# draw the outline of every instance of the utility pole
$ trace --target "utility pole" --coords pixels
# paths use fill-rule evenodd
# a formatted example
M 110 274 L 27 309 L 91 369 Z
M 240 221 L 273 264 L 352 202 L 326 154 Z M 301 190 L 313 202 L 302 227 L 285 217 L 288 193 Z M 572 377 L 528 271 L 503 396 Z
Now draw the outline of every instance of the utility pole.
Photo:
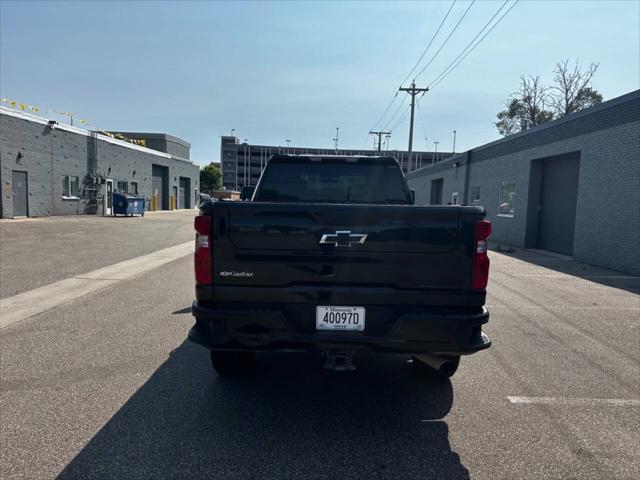
M 338 151 L 339 133 L 339 127 L 336 127 L 336 137 L 333 139 L 334 143 L 335 152 L 337 155 Z
M 412 151 L 413 136 L 414 116 L 415 102 L 415 98 L 418 93 L 423 93 L 429 91 L 428 87 L 426 88 L 416 88 L 414 79 L 411 86 L 407 88 L 401 87 L 400 86 L 399 91 L 404 91 L 411 95 L 411 101 L 410 124 L 409 140 L 408 151 L 408 162 L 409 168 L 411 167 Z
M 382 142 L 382 135 L 386 135 L 388 139 L 389 135 L 390 137 L 391 132 L 379 131 L 369 131 L 370 136 L 371 135 L 377 135 L 378 137 L 378 143 L 377 150 L 381 152 Z
M 437 158 L 437 150 L 439 142 L 440 141 L 435 141 L 433 142 L 435 146 L 435 162 L 433 163 L 437 163 L 438 159 Z

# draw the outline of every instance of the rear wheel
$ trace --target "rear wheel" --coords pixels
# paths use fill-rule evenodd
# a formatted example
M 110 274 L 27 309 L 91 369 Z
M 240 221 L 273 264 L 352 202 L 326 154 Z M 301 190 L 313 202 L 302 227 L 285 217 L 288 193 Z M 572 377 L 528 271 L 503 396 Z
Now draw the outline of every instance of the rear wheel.
M 225 375 L 244 374 L 252 372 L 255 368 L 255 356 L 253 352 L 235 351 L 211 350 L 210 355 L 212 365 L 216 372 L 221 375 Z

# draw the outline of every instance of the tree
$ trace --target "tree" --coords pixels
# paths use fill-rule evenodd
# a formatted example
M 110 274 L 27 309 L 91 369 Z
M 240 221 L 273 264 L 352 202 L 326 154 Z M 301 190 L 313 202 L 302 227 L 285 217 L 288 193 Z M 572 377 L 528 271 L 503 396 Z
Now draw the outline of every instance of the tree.
M 553 72 L 555 85 L 552 87 L 553 93 L 551 97 L 556 117 L 562 117 L 576 112 L 602 102 L 603 98 L 601 94 L 592 88 L 591 83 L 591 79 L 598 69 L 599 63 L 591 63 L 586 71 L 581 70 L 578 60 L 576 59 L 573 69 L 570 68 L 568 59 L 557 63 Z
M 503 136 L 510 135 L 543 123 L 553 118 L 553 112 L 545 108 L 547 103 L 550 102 L 549 93 L 549 88 L 542 84 L 539 77 L 530 75 L 526 78 L 523 74 L 520 78 L 520 87 L 518 91 L 513 93 L 505 104 L 505 109 L 497 114 L 498 121 L 495 124 L 499 131 Z
M 221 185 L 221 179 L 222 175 L 219 164 L 212 163 L 200 169 L 200 191 L 203 193 L 211 192 L 220 189 Z
M 591 63 L 586 71 L 583 72 L 577 59 L 572 69 L 569 65 L 569 60 L 567 59 L 556 64 L 554 71 L 554 84 L 550 87 L 544 86 L 538 76 L 520 76 L 520 89 L 511 95 L 505 104 L 506 108 L 497 114 L 498 121 L 494 124 L 503 136 L 510 135 L 557 118 L 563 117 L 602 102 L 603 98 L 601 94 L 592 88 L 591 80 L 598 68 L 598 63 Z M 552 110 L 545 109 L 548 104 Z

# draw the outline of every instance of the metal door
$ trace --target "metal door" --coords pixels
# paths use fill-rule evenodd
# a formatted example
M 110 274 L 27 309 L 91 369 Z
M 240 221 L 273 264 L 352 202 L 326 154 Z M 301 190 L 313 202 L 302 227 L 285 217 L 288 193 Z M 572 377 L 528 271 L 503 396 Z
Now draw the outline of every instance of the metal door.
M 105 215 L 112 215 L 113 209 L 112 202 L 113 204 L 113 180 L 107 179 L 105 185 Z
M 435 179 L 431 181 L 430 204 L 433 205 L 442 205 L 443 187 L 443 179 L 441 178 L 439 179 Z
M 180 177 L 179 182 L 179 186 L 180 192 L 179 190 L 180 207 L 186 209 L 190 208 L 190 197 L 189 193 L 190 189 L 190 179 L 185 177 Z
M 544 161 L 543 165 L 539 209 L 538 240 L 537 244 L 539 248 L 569 255 L 573 255 L 573 250 L 579 171 L 579 157 Z
M 170 206 L 169 203 L 168 167 L 153 164 L 152 167 L 152 195 L 157 195 L 157 210 L 168 210 Z
M 12 180 L 13 202 L 13 216 L 28 216 L 28 195 L 27 172 L 19 171 L 12 171 Z

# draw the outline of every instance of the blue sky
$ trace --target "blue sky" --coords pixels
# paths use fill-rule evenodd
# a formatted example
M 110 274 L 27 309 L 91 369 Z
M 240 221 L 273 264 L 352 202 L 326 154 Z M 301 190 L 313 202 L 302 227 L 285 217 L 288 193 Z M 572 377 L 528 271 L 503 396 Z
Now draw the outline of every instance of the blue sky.
M 292 145 L 331 146 L 336 126 L 340 127 L 340 147 L 363 148 L 368 131 L 379 118 L 402 80 L 417 60 L 452 2 L 324 2 L 115 2 L 1 1 L 0 6 L 0 96 L 49 109 L 68 111 L 102 129 L 167 132 L 192 142 L 192 159 L 200 163 L 219 160 L 219 136 L 234 131 L 251 143 L 282 144 L 290 137 Z M 549 83 L 555 62 L 565 58 L 579 58 L 582 63 L 601 62 L 593 85 L 608 99 L 640 88 L 640 2 L 521 1 L 474 51 L 449 76 L 421 99 L 422 121 L 417 114 L 414 149 L 426 149 L 424 138 L 440 141 L 440 150 L 451 149 L 452 131 L 457 130 L 457 151 L 462 151 L 499 138 L 493 123 L 507 96 L 517 88 L 519 74 L 536 74 Z M 442 51 L 416 83 L 426 85 L 451 62 L 495 12 L 503 1 L 477 1 Z M 469 3 L 459 0 L 425 59 L 435 52 Z M 407 148 L 408 121 L 395 128 L 390 147 Z

